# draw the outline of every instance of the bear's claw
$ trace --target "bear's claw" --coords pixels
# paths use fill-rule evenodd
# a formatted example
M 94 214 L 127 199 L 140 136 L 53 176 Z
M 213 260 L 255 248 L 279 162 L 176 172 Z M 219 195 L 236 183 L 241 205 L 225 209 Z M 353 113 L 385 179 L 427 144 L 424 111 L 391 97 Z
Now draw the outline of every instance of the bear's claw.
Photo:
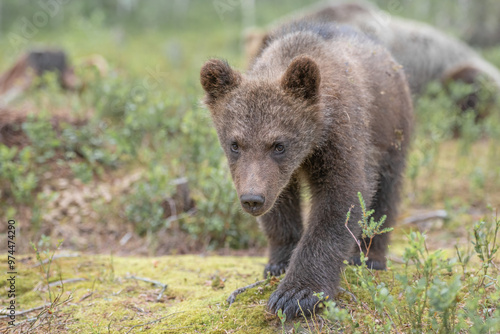
M 268 263 L 265 268 L 264 273 L 264 278 L 268 278 L 268 275 L 277 277 L 280 276 L 285 273 L 288 266 L 288 263 L 281 262 L 281 263 L 276 264 L 272 264 Z
M 268 302 L 268 307 L 271 312 L 277 313 L 280 308 L 287 318 L 288 320 L 301 315 L 308 317 L 313 315 L 315 311 L 314 308 L 318 305 L 319 300 L 309 288 L 292 288 L 288 289 L 281 286 L 271 296 Z

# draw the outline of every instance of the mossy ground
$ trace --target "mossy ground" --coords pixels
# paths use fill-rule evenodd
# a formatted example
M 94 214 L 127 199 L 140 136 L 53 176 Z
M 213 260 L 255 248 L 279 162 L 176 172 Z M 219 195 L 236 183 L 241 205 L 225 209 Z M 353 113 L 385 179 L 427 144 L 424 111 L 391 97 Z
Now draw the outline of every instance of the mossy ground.
M 34 332 L 69 333 L 136 333 L 140 332 L 157 333 L 278 333 L 283 331 L 278 317 L 266 311 L 267 300 L 279 283 L 279 278 L 274 278 L 237 296 L 236 300 L 231 306 L 225 301 L 232 291 L 260 280 L 266 259 L 262 257 L 180 255 L 149 258 L 109 256 L 89 256 L 72 254 L 71 257 L 57 257 L 43 265 L 33 256 L 18 257 L 16 284 L 18 312 L 44 305 L 53 301 L 52 305 L 16 317 L 17 326 L 9 328 L 12 333 Z M 366 314 L 359 323 L 362 329 L 366 322 L 378 318 L 369 294 L 360 287 L 362 280 L 349 265 L 342 275 L 341 285 L 345 290 L 354 292 L 355 300 L 345 292 L 337 296 L 336 302 L 352 314 Z M 285 331 L 292 333 L 293 326 L 300 326 L 300 333 L 335 333 L 342 326 L 319 316 L 321 312 L 318 307 L 318 317 L 312 320 L 296 319 L 285 324 Z M 401 283 L 394 276 L 403 271 L 404 265 L 394 264 L 386 271 L 374 272 L 373 276 L 376 281 L 385 283 L 403 308 Z M 162 287 L 130 276 L 155 281 L 168 286 L 159 299 Z M 7 329 L 7 319 L 1 319 L 0 329 Z M 414 267 L 410 267 L 410 276 L 418 274 Z M 60 283 L 72 279 L 79 279 L 75 282 Z M 0 270 L 6 271 L 6 266 L 2 264 Z M 6 288 L 4 280 L 0 288 Z M 43 259 L 51 254 L 44 254 Z M 402 311 L 402 316 L 409 316 Z
M 132 332 L 171 333 L 224 333 L 228 332 L 249 333 L 272 333 L 276 331 L 277 319 L 264 310 L 271 288 L 259 287 L 246 291 L 230 307 L 225 300 L 233 290 L 260 280 L 266 259 L 260 257 L 206 256 L 186 255 L 148 258 L 105 256 L 85 256 L 56 258 L 51 262 L 48 282 L 53 283 L 76 278 L 85 280 L 72 283 L 50 285 L 52 299 L 59 295 L 59 305 L 51 308 L 52 315 L 45 314 L 37 321 L 30 321 L 17 327 L 16 332 L 23 332 L 31 326 L 39 331 L 76 332 L 89 333 L 126 332 L 133 327 L 166 317 L 161 321 L 134 328 Z M 50 301 L 45 271 L 48 265 L 33 267 L 40 263 L 33 257 L 25 257 L 18 260 L 16 284 L 18 311 L 44 305 Z M 129 278 L 131 276 L 145 278 L 167 284 L 167 288 L 158 301 L 161 287 L 142 281 Z M 16 318 L 17 324 L 37 316 L 41 309 Z M 6 320 L 2 319 L 2 328 L 6 326 Z

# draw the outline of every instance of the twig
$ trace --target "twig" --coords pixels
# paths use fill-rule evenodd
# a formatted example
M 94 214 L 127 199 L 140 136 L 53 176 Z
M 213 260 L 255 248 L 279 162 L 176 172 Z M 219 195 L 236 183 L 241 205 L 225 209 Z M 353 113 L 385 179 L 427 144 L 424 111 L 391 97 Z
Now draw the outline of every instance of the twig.
M 52 318 L 54 317 L 55 308 L 56 308 L 70 302 L 72 299 L 73 301 L 73 295 L 67 296 L 69 297 L 65 300 L 61 302 L 60 301 L 62 294 L 64 291 L 64 285 L 61 294 L 57 295 L 53 302 L 52 303 L 49 308 L 46 308 L 41 311 L 34 319 L 35 319 L 31 324 L 27 331 L 25 332 L 34 332 L 34 330 L 38 327 L 42 326 L 44 320 L 48 318 Z M 40 320 L 40 321 L 37 326 L 33 327 L 35 325 L 38 320 Z M 51 313 L 50 309 L 54 310 Z M 22 324 L 20 323 L 15 326 Z
M 169 216 L 166 220 L 166 224 L 168 224 L 178 220 L 184 216 L 192 216 L 197 212 L 196 208 L 193 208 L 185 212 L 183 212 L 177 215 L 173 215 Z
M 161 299 L 164 293 L 168 286 L 167 284 L 162 283 L 158 281 L 152 280 L 147 278 L 143 278 L 134 276 L 128 276 L 124 278 L 127 279 L 132 279 L 147 282 L 162 288 L 157 298 L 157 301 Z
M 359 248 L 360 254 L 362 251 L 361 245 L 359 241 L 352 232 L 349 228 L 348 226 L 348 222 L 350 217 L 351 211 L 354 207 L 354 205 L 351 205 L 347 214 L 345 222 L 345 226 L 351 235 L 354 239 Z
M 368 247 L 367 246 L 366 250 L 367 248 L 366 257 L 368 257 L 371 247 L 374 236 L 372 236 L 371 238 L 370 236 L 370 241 Z
M 53 282 L 48 285 L 51 287 L 61 285 L 63 285 L 67 283 L 71 283 L 83 281 L 84 281 L 88 280 L 84 278 L 70 278 L 72 279 L 61 280 Z
M 237 295 L 241 294 L 242 293 L 247 290 L 259 285 L 260 285 L 267 281 L 265 280 L 261 280 L 244 287 L 239 288 L 232 292 L 228 298 L 226 300 L 229 304 L 230 306 L 235 300 Z
M 36 307 L 22 311 L 16 312 L 16 316 L 22 315 L 28 313 L 42 309 L 51 305 L 51 303 L 47 303 L 47 304 Z M 9 315 L 2 315 L 1 317 L 0 315 L 0 319 L 9 317 Z
M 36 268 L 37 267 L 48 263 L 56 259 L 65 258 L 69 258 L 80 257 L 80 255 L 78 254 L 66 254 L 64 255 L 57 255 L 50 258 L 44 260 L 32 266 L 32 268 Z
M 351 292 L 341 287 L 337 288 L 343 293 L 348 294 L 351 298 L 351 300 L 357 303 L 357 299 L 355 295 Z
M 300 304 L 300 300 L 298 299 L 297 298 L 297 303 L 304 319 L 308 328 L 309 332 L 309 333 L 313 333 L 309 325 L 309 323 L 307 319 L 307 317 L 302 308 Z
M 134 328 L 146 326 L 154 323 L 159 322 L 164 319 L 176 314 L 183 313 L 185 312 L 176 312 L 165 316 L 149 322 L 132 326 L 126 334 L 130 333 Z
M 433 210 L 435 211 L 431 211 L 418 214 L 405 218 L 402 223 L 405 224 L 416 224 L 425 222 L 430 220 L 437 219 L 444 219 L 448 218 L 448 214 L 447 214 L 446 210 Z
M 15 325 L 16 327 L 26 323 L 32 322 L 40 319 L 39 318 L 38 316 L 36 317 L 34 317 L 26 319 L 20 322 L 16 323 L 15 323 L 14 327 Z
M 79 302 L 81 302 L 86 299 L 93 295 L 93 291 L 91 292 L 90 292 L 87 294 L 83 296 L 79 299 Z
M 132 238 L 133 234 L 131 232 L 127 232 L 120 240 L 119 243 L 122 247 L 123 246 Z

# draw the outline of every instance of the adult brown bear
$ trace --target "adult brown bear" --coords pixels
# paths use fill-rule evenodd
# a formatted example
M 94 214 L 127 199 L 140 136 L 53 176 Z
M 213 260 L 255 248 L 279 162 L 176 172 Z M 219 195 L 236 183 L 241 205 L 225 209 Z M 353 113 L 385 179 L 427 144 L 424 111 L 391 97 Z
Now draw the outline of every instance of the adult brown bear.
M 264 271 L 277 276 L 286 270 L 286 276 L 269 300 L 268 306 L 274 312 L 282 308 L 289 318 L 299 313 L 298 301 L 305 312 L 311 312 L 317 300 L 312 293 L 321 291 L 333 297 L 337 289 L 344 260 L 349 259 L 356 250 L 355 241 L 344 224 L 349 207 L 358 203 L 357 193 L 361 192 L 368 207 L 375 210 L 376 219 L 387 214 L 386 227 L 393 224 L 399 199 L 399 193 L 412 122 L 412 106 L 410 93 L 402 68 L 382 46 L 351 30 L 330 25 L 299 23 L 283 27 L 269 38 L 268 45 L 244 76 L 222 60 L 209 60 L 201 70 L 201 83 L 206 93 L 204 101 L 210 110 L 220 141 L 228 160 L 234 183 L 244 210 L 258 218 L 269 240 L 270 260 Z M 388 235 L 384 234 L 375 238 L 369 253 L 368 267 L 384 269 Z M 306 228 L 302 223 L 300 187 L 302 183 L 308 183 L 312 195 L 310 212 Z M 359 238 L 361 210 L 358 204 L 352 211 L 349 228 Z
M 355 30 L 380 42 L 391 52 L 393 56 L 404 68 L 412 93 L 418 95 L 424 92 L 427 85 L 432 81 L 440 81 L 446 85 L 455 81 L 473 84 L 474 93 L 458 102 L 463 109 L 475 108 L 480 89 L 489 89 L 493 85 L 493 89 L 500 90 L 500 71 L 465 43 L 429 25 L 424 23 L 398 17 L 378 9 L 373 5 L 365 2 L 347 3 L 338 3 L 341 1 L 328 1 L 299 11 L 283 18 L 264 31 L 253 30 L 247 33 L 245 45 L 247 59 L 251 62 L 266 46 L 270 33 L 283 23 L 297 20 L 321 23 L 325 22 L 351 26 Z M 483 78 L 487 79 L 488 85 L 484 85 Z

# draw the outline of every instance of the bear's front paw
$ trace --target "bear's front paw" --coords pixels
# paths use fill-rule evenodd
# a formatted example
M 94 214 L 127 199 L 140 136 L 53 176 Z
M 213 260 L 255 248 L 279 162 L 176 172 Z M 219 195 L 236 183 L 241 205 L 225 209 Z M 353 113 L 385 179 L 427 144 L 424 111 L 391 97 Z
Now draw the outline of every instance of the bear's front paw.
M 270 275 L 271 276 L 279 276 L 285 273 L 288 266 L 288 263 L 282 262 L 275 264 L 268 263 L 265 268 L 264 273 L 264 278 L 266 278 Z
M 268 307 L 271 312 L 277 313 L 280 308 L 289 320 L 290 319 L 302 315 L 307 317 L 312 315 L 316 312 L 315 308 L 319 303 L 319 299 L 313 295 L 314 292 L 309 288 L 302 288 L 291 285 L 282 284 L 278 288 L 271 296 L 268 302 Z

